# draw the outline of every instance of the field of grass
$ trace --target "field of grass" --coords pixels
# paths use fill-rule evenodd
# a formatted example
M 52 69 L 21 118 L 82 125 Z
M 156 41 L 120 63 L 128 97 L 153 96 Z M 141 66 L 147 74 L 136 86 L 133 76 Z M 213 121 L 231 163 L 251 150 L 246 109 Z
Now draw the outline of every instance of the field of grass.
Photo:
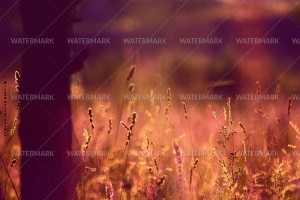
M 180 9 L 182 2 L 160 1 L 160 8 L 156 3 L 136 1 L 110 24 L 99 37 L 110 37 L 112 44 L 107 46 L 89 45 L 90 56 L 83 62 L 84 68 L 70 76 L 71 95 L 67 94 L 72 108 L 72 151 L 65 152 L 66 156 L 70 157 L 83 166 L 82 170 L 73 174 L 76 187 L 74 200 L 210 200 L 300 200 L 300 119 L 299 44 L 293 44 L 291 38 L 299 38 L 300 24 L 298 6 L 294 6 L 294 1 L 263 1 L 257 4 L 247 1 L 237 9 L 238 1 L 191 1 Z M 12 98 L 18 95 L 23 72 L 17 59 L 1 78 L 3 89 L 0 94 L 0 119 L 2 123 L 0 139 L 0 200 L 21 200 L 21 143 L 19 135 L 20 111 L 20 100 Z M 87 37 L 98 30 L 113 14 L 104 11 L 109 5 L 112 10 L 122 7 L 122 3 L 114 1 L 110 5 L 99 1 L 89 0 L 79 12 L 84 21 L 74 26 L 74 37 Z M 168 38 L 168 45 L 128 45 L 120 41 L 127 37 L 154 37 Z M 223 38 L 225 42 L 219 45 L 211 44 L 204 45 L 182 44 L 180 39 L 187 37 Z M 238 44 L 237 38 L 280 38 L 280 45 L 261 44 Z M 7 42 L 9 51 L 20 49 Z M 9 57 L 2 59 L 5 65 L 11 62 Z M 73 45 L 73 51 L 82 46 Z M 70 163 L 56 163 L 62 166 Z M 97 5 L 99 10 L 93 9 Z
M 120 82 L 125 85 L 120 101 L 109 99 L 102 101 L 92 101 L 87 105 L 85 101 L 72 101 L 74 112 L 74 133 L 73 152 L 68 152 L 69 156 L 75 156 L 84 163 L 85 169 L 80 175 L 80 180 L 77 184 L 77 189 L 76 199 L 230 199 L 299 199 L 300 189 L 299 190 L 300 173 L 298 169 L 300 152 L 299 147 L 300 132 L 298 127 L 299 121 L 298 102 L 284 93 L 284 89 L 275 84 L 272 95 L 278 95 L 279 100 L 239 100 L 237 94 L 219 99 L 192 100 L 187 97 L 184 101 L 182 95 L 187 93 L 176 91 L 176 87 L 166 87 L 164 91 L 160 93 L 154 90 L 144 91 L 136 81 L 140 74 L 137 66 L 131 66 L 127 76 L 123 76 Z M 1 176 L 2 192 L 9 199 L 14 199 L 19 186 L 18 171 L 20 167 L 18 161 L 21 156 L 13 153 L 19 151 L 17 131 L 18 118 L 17 111 L 17 101 L 15 101 L 14 120 L 12 115 L 7 138 L 2 145 Z M 267 94 L 259 81 L 253 86 L 254 90 L 247 93 L 262 95 Z M 72 91 L 81 94 L 79 85 L 72 85 Z M 137 94 L 149 95 L 147 99 L 130 96 Z M 118 101 L 121 106 L 114 106 Z M 16 89 L 12 86 L 10 91 Z

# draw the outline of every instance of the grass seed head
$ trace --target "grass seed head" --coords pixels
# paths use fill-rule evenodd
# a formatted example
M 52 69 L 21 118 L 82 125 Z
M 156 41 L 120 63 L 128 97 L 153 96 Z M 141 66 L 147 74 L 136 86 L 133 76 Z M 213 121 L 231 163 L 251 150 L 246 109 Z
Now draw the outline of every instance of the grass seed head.
M 193 164 L 193 168 L 196 168 L 198 165 L 199 159 L 196 159 Z
M 158 164 L 156 156 L 154 159 L 154 163 L 157 171 L 158 171 Z
M 184 111 L 184 115 L 185 119 L 188 119 L 187 110 L 187 108 L 185 102 L 182 102 L 182 104 Z
M 288 100 L 288 116 L 290 116 L 291 112 L 292 103 L 292 99 L 291 96 Z
M 246 130 L 244 126 L 240 121 L 239 124 L 242 129 L 244 134 L 245 133 L 246 135 Z
M 130 83 L 128 87 L 128 91 L 131 92 L 133 92 L 135 88 L 135 84 L 134 83 Z
M 169 110 L 167 106 L 165 109 L 165 119 L 168 120 L 169 116 L 168 118 Z
M 17 162 L 16 158 L 15 160 L 14 158 L 11 162 L 11 167 L 13 167 Z
M 15 77 L 14 75 L 15 79 L 16 87 L 15 85 L 16 91 L 19 91 L 20 79 L 21 77 L 19 72 L 17 71 L 15 71 Z
M 93 123 L 93 115 L 92 108 L 88 108 L 88 112 L 89 120 L 91 124 L 92 129 L 93 131 L 95 127 Z
M 134 77 L 136 70 L 136 65 L 132 65 L 130 68 L 129 74 L 127 78 L 127 81 L 129 81 Z
M 171 105 L 171 92 L 170 88 L 167 89 L 167 93 L 168 107 L 172 106 Z
M 108 134 L 111 132 L 112 128 L 112 120 L 113 119 L 109 118 L 108 123 L 109 127 L 108 128 Z

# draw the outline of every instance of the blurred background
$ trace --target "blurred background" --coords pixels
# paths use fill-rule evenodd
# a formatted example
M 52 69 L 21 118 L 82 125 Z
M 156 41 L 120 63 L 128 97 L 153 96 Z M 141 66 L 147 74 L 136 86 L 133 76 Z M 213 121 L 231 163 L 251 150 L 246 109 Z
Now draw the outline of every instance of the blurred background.
M 122 1 L 114 0 L 83 0 L 77 8 L 78 23 L 73 28 L 73 37 L 81 38 L 110 38 L 110 44 L 87 45 L 90 55 L 85 62 L 82 70 L 72 75 L 71 87 L 73 93 L 98 94 L 109 94 L 111 99 L 110 105 L 114 105 L 111 109 L 121 109 L 126 77 L 131 65 L 135 64 L 137 68 L 137 73 L 134 80 L 136 93 L 155 91 L 160 94 L 165 93 L 168 87 L 172 88 L 174 104 L 181 105 L 179 95 L 185 93 L 222 94 L 224 102 L 191 102 L 191 106 L 207 108 L 209 103 L 223 104 L 227 101 L 227 97 L 240 93 L 255 93 L 255 81 L 260 81 L 263 90 L 275 91 L 279 84 L 284 96 L 280 99 L 285 106 L 288 96 L 298 92 L 300 88 L 299 79 L 299 55 L 300 45 L 293 44 L 292 38 L 300 38 L 300 16 L 299 5 L 293 0 L 200 0 L 191 0 L 187 1 L 179 0 L 156 0 L 152 1 L 142 0 L 126 0 Z M 16 37 L 24 37 L 19 10 L 19 2 L 15 0 L 0 2 L 1 13 L 0 24 L 1 29 L 0 36 L 0 58 L 1 80 L 8 80 L 8 89 L 10 93 L 14 93 L 13 74 L 15 70 L 20 70 L 22 54 L 24 50 L 22 45 L 12 44 L 10 39 Z M 150 38 L 166 38 L 167 44 L 156 45 L 124 44 L 123 38 Z M 237 44 L 236 38 L 279 38 L 279 44 L 256 45 L 250 44 Z M 180 38 L 222 38 L 222 44 L 180 44 Z M 94 104 L 101 105 L 109 102 L 94 102 L 74 101 L 75 119 L 83 119 L 77 115 L 85 116 L 86 108 Z M 82 50 L 86 45 L 71 44 L 73 55 Z M 9 102 L 8 117 L 13 116 L 14 103 Z M 49 1 L 49 9 L 54 9 Z M 1 110 L 4 104 L 1 100 Z

